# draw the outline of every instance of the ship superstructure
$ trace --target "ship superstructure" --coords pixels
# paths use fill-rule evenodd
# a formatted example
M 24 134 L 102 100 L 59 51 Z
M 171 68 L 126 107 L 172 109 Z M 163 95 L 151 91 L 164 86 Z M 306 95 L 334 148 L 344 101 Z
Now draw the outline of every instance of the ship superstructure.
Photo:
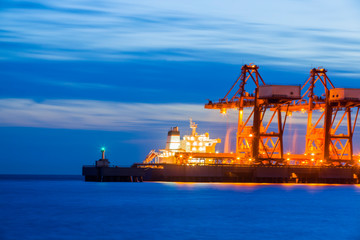
M 157 153 L 154 149 L 148 154 L 143 163 L 156 163 L 177 164 L 182 163 L 181 161 L 186 158 L 186 164 L 203 164 L 214 163 L 214 159 L 212 155 L 216 153 L 215 148 L 217 143 L 221 143 L 221 139 L 211 139 L 208 132 L 202 134 L 198 134 L 196 130 L 198 125 L 190 119 L 191 135 L 184 135 L 181 140 L 180 132 L 178 127 L 172 127 L 168 133 L 166 145 L 165 149 L 161 149 Z

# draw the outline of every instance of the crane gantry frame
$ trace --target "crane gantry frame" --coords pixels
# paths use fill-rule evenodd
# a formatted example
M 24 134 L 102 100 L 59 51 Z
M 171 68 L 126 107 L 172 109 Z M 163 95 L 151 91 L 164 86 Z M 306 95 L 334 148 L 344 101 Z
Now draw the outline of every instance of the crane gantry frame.
M 228 109 L 238 109 L 238 122 L 236 140 L 236 163 L 286 164 L 289 163 L 284 159 L 283 144 L 283 137 L 287 116 L 294 112 L 303 112 L 308 114 L 305 150 L 303 157 L 291 155 L 286 159 L 293 158 L 300 160 L 296 163 L 301 164 L 319 165 L 324 164 L 337 164 L 341 165 L 354 163 L 353 152 L 353 137 L 360 106 L 360 102 L 353 99 L 344 99 L 340 101 L 335 101 L 330 99 L 330 95 L 331 89 L 336 89 L 326 74 L 327 70 L 322 67 L 310 69 L 310 76 L 301 88 L 302 91 L 307 90 L 297 99 L 282 98 L 274 99 L 259 98 L 258 88 L 266 85 L 258 70 L 259 66 L 252 64 L 242 66 L 240 75 L 225 96 L 217 102 L 210 101 L 205 106 L 206 109 L 219 109 L 221 113 L 225 114 Z M 249 79 L 252 79 L 255 85 L 254 95 L 245 90 Z M 315 95 L 314 88 L 321 83 L 325 92 L 320 96 Z M 270 119 L 265 126 L 264 117 L 268 109 L 272 112 Z M 270 125 L 277 121 L 277 132 L 268 132 Z M 346 116 L 346 133 L 339 133 L 342 124 Z M 252 108 L 251 112 L 244 122 L 244 108 Z M 357 107 L 354 121 L 352 124 L 351 109 Z M 318 111 L 322 114 L 317 118 L 313 115 L 313 111 Z M 340 112 L 343 112 L 340 119 L 337 118 Z M 313 120 L 317 121 L 313 125 Z M 252 126 L 250 121 L 252 118 Z

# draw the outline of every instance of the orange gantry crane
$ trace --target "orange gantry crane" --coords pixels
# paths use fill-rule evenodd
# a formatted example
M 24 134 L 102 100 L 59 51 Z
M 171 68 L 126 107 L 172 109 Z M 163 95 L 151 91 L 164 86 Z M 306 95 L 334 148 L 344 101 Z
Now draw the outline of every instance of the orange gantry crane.
M 337 165 L 354 164 L 353 149 L 353 137 L 360 105 L 360 89 L 335 88 L 333 84 L 328 77 L 324 68 L 311 69 L 309 78 L 302 86 L 288 85 L 266 85 L 258 70 L 259 66 L 252 64 L 242 66 L 240 77 L 235 82 L 225 96 L 216 102 L 209 101 L 205 106 L 206 109 L 218 109 L 225 115 L 228 109 L 238 109 L 238 122 L 236 140 L 236 149 L 234 163 L 249 164 L 289 164 L 292 159 L 294 164 L 311 165 L 333 164 Z M 308 114 L 305 150 L 303 155 L 288 154 L 284 158 L 283 137 L 287 116 L 291 116 L 293 112 L 300 112 Z M 244 120 L 244 108 L 250 109 L 248 116 Z M 357 108 L 353 122 L 351 114 L 353 108 Z M 315 91 L 318 85 L 322 85 L 323 92 Z M 249 81 L 253 83 L 254 88 L 249 91 Z

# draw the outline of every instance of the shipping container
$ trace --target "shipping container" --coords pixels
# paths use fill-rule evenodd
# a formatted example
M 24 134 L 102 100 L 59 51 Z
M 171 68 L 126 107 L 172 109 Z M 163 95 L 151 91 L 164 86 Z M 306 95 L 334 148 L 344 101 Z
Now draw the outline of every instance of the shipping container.
M 300 99 L 301 97 L 301 90 L 299 85 L 265 85 L 259 87 L 259 98 L 262 99 Z
M 346 100 L 353 101 L 360 101 L 360 89 L 352 88 L 333 88 L 335 89 L 330 89 L 330 93 L 329 100 L 332 101 L 342 101 Z

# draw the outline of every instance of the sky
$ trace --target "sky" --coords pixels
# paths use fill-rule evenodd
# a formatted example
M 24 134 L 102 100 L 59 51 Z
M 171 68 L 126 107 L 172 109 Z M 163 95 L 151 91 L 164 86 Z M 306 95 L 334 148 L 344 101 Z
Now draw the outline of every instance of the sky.
M 328 75 L 336 87 L 360 87 L 360 3 L 354 0 L 336 1 L 315 0 L 233 1 L 121 1 L 117 0 L 91 1 L 74 0 L 52 1 L 14 1 L 2 0 L 0 4 L 0 134 L 1 165 L 0 174 L 80 174 L 82 165 L 93 164 L 100 156 L 100 148 L 105 145 L 107 156 L 113 165 L 126 166 L 142 161 L 151 149 L 164 148 L 169 127 L 179 126 L 182 134 L 190 133 L 188 122 L 190 117 L 199 124 L 198 132 L 210 132 L 211 137 L 224 139 L 226 129 L 234 125 L 236 121 L 235 112 L 223 117 L 216 111 L 203 109 L 207 99 L 216 100 L 223 97 L 239 75 L 242 65 L 252 63 L 259 65 L 259 71 L 267 84 L 302 84 L 308 79 L 310 68 L 322 66 L 328 70 Z M 304 134 L 304 116 L 289 119 L 289 133 Z M 298 139 L 285 147 L 301 150 L 304 141 Z

